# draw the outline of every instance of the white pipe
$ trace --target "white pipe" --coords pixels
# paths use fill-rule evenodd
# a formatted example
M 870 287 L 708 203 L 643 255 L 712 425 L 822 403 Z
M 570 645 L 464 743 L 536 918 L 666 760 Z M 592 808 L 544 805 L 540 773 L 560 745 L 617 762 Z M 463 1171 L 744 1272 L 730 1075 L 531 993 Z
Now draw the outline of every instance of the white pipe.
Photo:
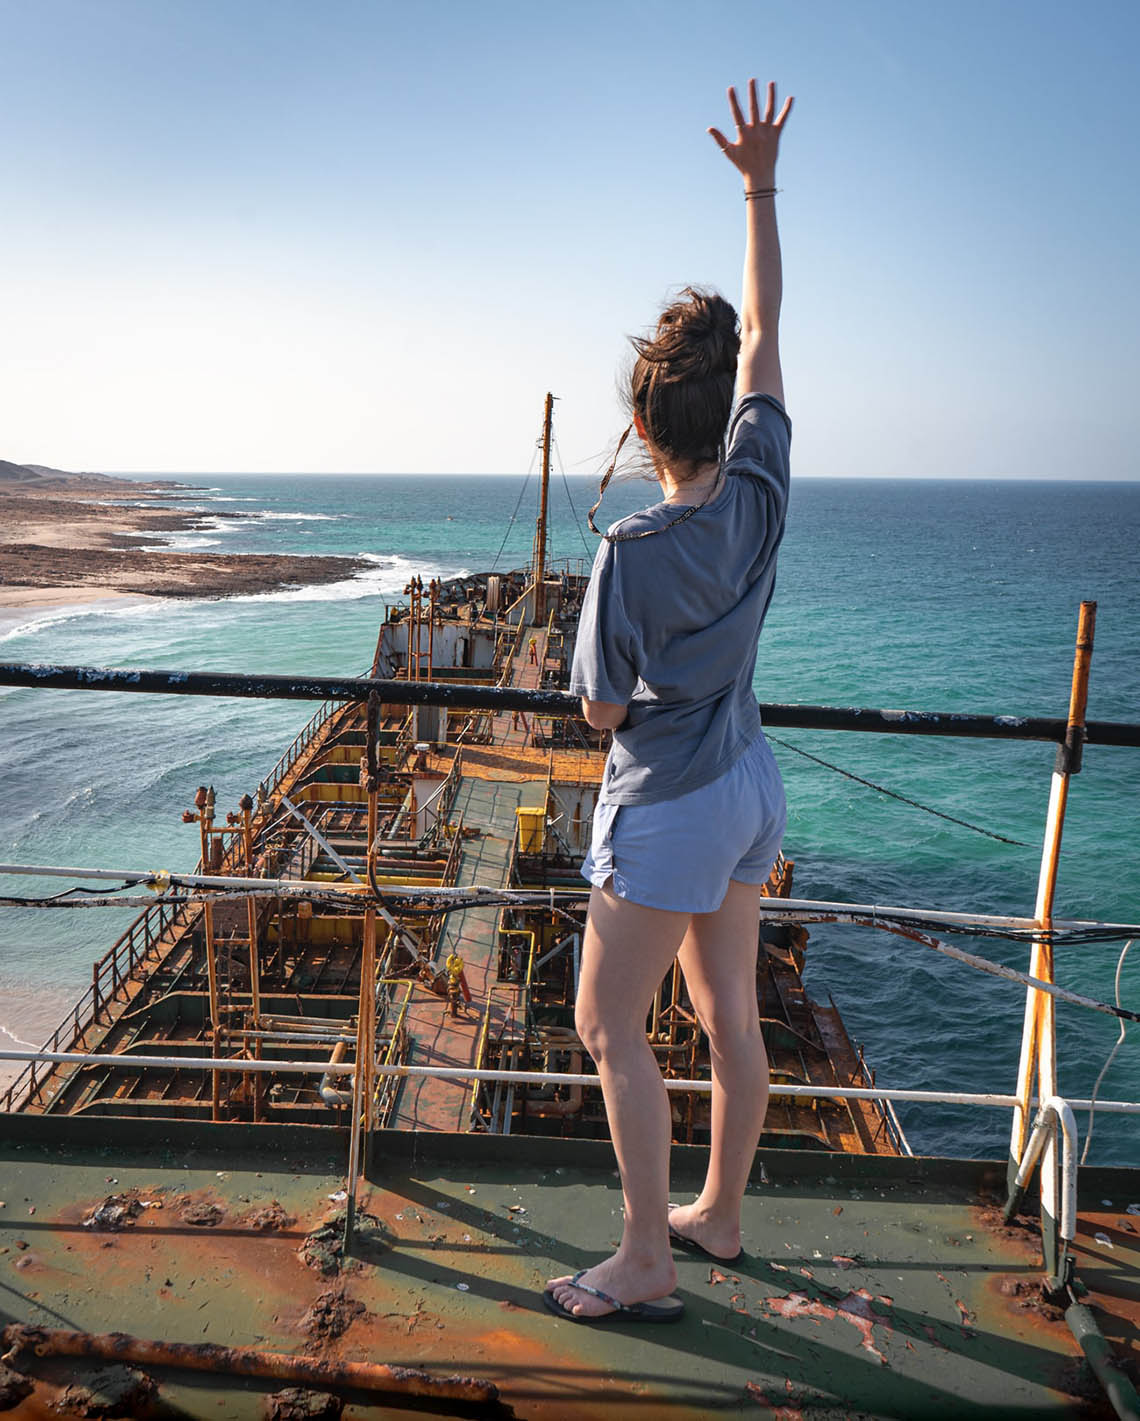
M 564 948 L 568 944 L 576 940 L 577 934 L 572 932 L 568 934 L 537 961 L 534 963 L 535 972 L 540 968 L 549 960 Z
M 1076 1126 L 1072 1104 L 1057 1096 L 1052 1096 L 1040 1103 L 1031 1134 L 1016 1176 L 1015 1191 L 1024 1189 L 1050 1137 L 1050 1115 L 1054 1117 L 1060 1126 L 1063 1138 L 1062 1161 L 1062 1188 L 1060 1236 L 1067 1244 L 1074 1240 L 1077 1207 L 1076 1154 Z
M 274 1061 L 264 1059 L 159 1057 L 124 1054 L 87 1055 L 82 1053 L 0 1050 L 0 1060 L 83 1065 L 145 1066 L 150 1068 L 223 1069 L 231 1072 L 312 1075 L 350 1074 L 356 1069 L 353 1063 Z M 1018 1103 L 1014 1095 L 854 1087 L 841 1088 L 772 1084 L 771 1096 L 813 1099 L 857 1099 L 971 1105 L 1009 1109 Z M 533 1084 L 601 1085 L 598 1075 L 536 1072 L 376 1063 L 377 1075 L 496 1081 Z M 1057 1116 L 1065 1139 L 1064 1151 L 1069 1163 L 1065 1168 L 1075 1181 L 1075 1110 L 1088 1108 L 1090 1101 L 1051 1097 L 1044 1106 Z M 706 1080 L 665 1079 L 666 1090 L 709 1093 L 712 1083 Z M 1099 1100 L 1096 1108 L 1107 1113 L 1140 1114 L 1140 1102 Z
M 443 781 L 439 786 L 418 808 L 417 812 L 422 812 L 431 806 L 434 802 L 443 792 L 451 781 L 452 775 L 450 771 Z
M 296 1074 L 350 1073 L 356 1068 L 351 1064 L 342 1064 L 219 1058 L 159 1057 L 123 1053 L 88 1055 L 82 1053 L 2 1050 L 0 1060 L 35 1061 L 70 1064 L 136 1066 Z M 794 1097 L 848 1099 L 896 1099 L 926 1102 L 1011 1107 L 1017 1099 L 1010 1095 L 895 1090 L 863 1087 L 838 1088 L 773 1084 L 770 1094 Z M 386 1075 L 471 1080 L 505 1080 L 516 1083 L 585 1085 L 600 1086 L 600 1077 L 595 1074 L 550 1073 L 468 1068 L 461 1066 L 433 1067 L 396 1063 L 376 1065 L 376 1073 Z M 666 1089 L 710 1092 L 712 1083 L 707 1080 L 665 1079 Z M 1131 1107 L 1140 1113 L 1140 1102 Z
M 349 866 L 343 858 L 319 832 L 305 815 L 284 793 L 280 793 L 279 797 L 282 804 L 305 828 L 310 835 L 343 872 L 357 883 L 363 885 L 363 880 Z

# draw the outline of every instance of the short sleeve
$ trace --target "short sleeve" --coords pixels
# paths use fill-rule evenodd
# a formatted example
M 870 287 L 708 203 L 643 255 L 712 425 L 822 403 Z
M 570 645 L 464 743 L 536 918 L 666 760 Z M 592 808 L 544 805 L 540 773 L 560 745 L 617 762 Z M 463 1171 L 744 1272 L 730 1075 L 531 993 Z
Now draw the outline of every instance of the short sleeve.
M 748 394 L 739 400 L 729 427 L 725 468 L 728 473 L 749 475 L 764 483 L 780 515 L 786 506 L 790 473 L 790 452 L 791 422 L 781 403 L 767 394 Z
M 569 688 L 572 693 L 591 699 L 623 705 L 630 701 L 640 675 L 640 639 L 626 612 L 617 565 L 617 546 L 606 539 L 599 548 L 583 603 L 575 646 Z

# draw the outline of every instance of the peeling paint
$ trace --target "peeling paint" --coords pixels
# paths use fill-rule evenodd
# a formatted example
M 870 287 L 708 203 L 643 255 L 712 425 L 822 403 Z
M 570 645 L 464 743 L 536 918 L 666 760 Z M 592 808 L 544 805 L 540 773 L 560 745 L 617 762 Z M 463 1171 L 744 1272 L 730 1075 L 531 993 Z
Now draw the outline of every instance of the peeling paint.
M 872 1328 L 876 1322 L 890 1327 L 872 1308 L 872 1295 L 865 1289 L 858 1289 L 848 1293 L 833 1307 L 799 1292 L 793 1292 L 781 1297 L 767 1299 L 764 1305 L 768 1311 L 788 1320 L 806 1317 L 818 1322 L 838 1318 L 854 1327 L 860 1334 L 862 1348 L 878 1358 L 881 1365 L 888 1365 L 887 1356 L 874 1344 Z

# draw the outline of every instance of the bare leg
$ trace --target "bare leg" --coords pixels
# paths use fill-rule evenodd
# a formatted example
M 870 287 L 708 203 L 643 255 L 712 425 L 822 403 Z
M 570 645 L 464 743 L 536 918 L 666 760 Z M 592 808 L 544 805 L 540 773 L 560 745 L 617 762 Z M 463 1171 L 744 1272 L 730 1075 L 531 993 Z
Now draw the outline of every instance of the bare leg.
M 712 914 L 694 915 L 678 956 L 691 1000 L 710 1041 L 712 1075 L 711 1148 L 706 1182 L 695 1203 L 673 1210 L 670 1222 L 676 1231 L 696 1241 L 711 1252 L 729 1259 L 740 1249 L 740 1208 L 767 1109 L 769 1088 L 768 1062 L 760 1028 L 755 982 L 757 961 L 760 888 L 732 881 L 721 908 Z
M 654 992 L 676 955 L 690 919 L 689 915 L 644 907 L 619 898 L 607 888 L 593 888 L 584 940 L 576 1013 L 576 1028 L 599 1069 L 611 1135 L 621 1172 L 624 1202 L 624 1232 L 617 1253 L 589 1270 L 582 1280 L 626 1304 L 668 1297 L 677 1280 L 668 1238 L 668 1173 L 671 1124 L 667 1095 L 658 1065 L 646 1038 L 646 1017 Z M 568 1276 L 552 1280 L 549 1286 L 561 1305 L 581 1315 L 596 1316 L 613 1310 L 602 1301 L 571 1286 Z

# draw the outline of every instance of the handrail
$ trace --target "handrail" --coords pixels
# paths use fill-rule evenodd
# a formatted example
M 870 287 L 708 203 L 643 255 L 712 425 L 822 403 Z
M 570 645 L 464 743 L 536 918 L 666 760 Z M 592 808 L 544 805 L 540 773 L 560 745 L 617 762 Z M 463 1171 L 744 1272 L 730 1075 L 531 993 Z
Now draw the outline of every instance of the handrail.
M 529 949 L 527 953 L 527 964 L 523 983 L 525 990 L 529 995 L 532 983 L 536 943 L 536 935 L 532 930 L 521 928 L 510 928 L 499 926 L 496 931 L 499 938 L 519 936 L 529 940 Z
M 1062 1244 L 1058 1275 L 1064 1277 L 1065 1246 L 1074 1240 L 1077 1208 L 1076 1179 L 1076 1144 L 1077 1128 L 1071 1103 L 1057 1095 L 1040 1102 L 1031 1135 L 1017 1171 L 1014 1190 L 1003 1211 L 1007 1222 L 1017 1213 L 1028 1182 L 1049 1138 L 1050 1116 L 1054 1117 L 1062 1132 L 1062 1192 L 1059 1234 Z
M 399 1009 L 396 1020 L 393 1024 L 388 1046 L 383 1061 L 377 1064 L 379 1069 L 392 1065 L 396 1054 L 399 1040 L 405 1021 L 415 983 L 408 980 L 403 1001 Z
M 65 1037 L 70 1023 L 70 1044 L 83 1039 L 91 1028 L 98 1025 L 104 1004 L 116 999 L 168 927 L 188 917 L 196 910 L 158 900 L 134 919 L 112 946 L 92 967 L 92 980 L 64 1020 L 55 1028 L 44 1049 L 57 1048 Z M 35 1080 L 34 1065 L 30 1063 L 3 1091 L 4 1110 L 11 1111 L 13 1099 L 26 1088 L 30 1097 L 38 1093 L 43 1083 Z M 142 951 L 138 952 L 136 940 L 141 935 Z
M 463 833 L 463 819 L 462 814 L 455 826 L 448 854 L 443 871 L 443 886 L 452 886 L 458 871 Z
M 493 995 L 493 991 L 489 990 L 486 998 L 483 1017 L 478 1037 L 474 1059 L 476 1068 L 480 1069 L 485 1053 L 490 1021 L 490 1013 Z M 482 1088 L 481 1080 L 476 1080 L 473 1085 L 469 1110 L 470 1115 L 477 1111 L 479 1094 Z
M 338 702 L 326 699 L 297 735 L 291 744 L 278 760 L 265 780 L 267 790 L 272 793 L 297 761 L 319 731 L 340 707 Z
M 509 686 L 513 669 L 514 659 L 520 648 L 525 625 L 521 617 L 515 628 L 515 633 L 505 659 L 502 664 L 502 669 L 495 689 L 504 689 Z
M 24 1051 L 0 1049 L 0 1059 L 128 1068 L 144 1066 L 193 1070 L 224 1070 L 245 1073 L 271 1073 L 321 1075 L 330 1070 L 330 1062 L 277 1060 L 235 1057 L 193 1057 Z M 962 1105 L 1010 1109 L 1018 1098 L 1011 1094 L 985 1093 L 780 1083 L 771 1085 L 772 1096 L 826 1099 L 882 1099 L 918 1103 Z M 393 1065 L 385 1069 L 384 1074 L 449 1079 L 509 1080 L 517 1083 L 587 1085 L 601 1088 L 598 1074 L 492 1070 L 457 1064 L 443 1066 Z M 710 1093 L 713 1084 L 708 1079 L 666 1078 L 666 1089 Z M 1096 1110 L 1118 1114 L 1140 1114 L 1140 1101 L 1097 1100 Z M 1086 1110 L 1095 1103 L 1088 1099 L 1064 1100 L 1071 1112 Z M 332 1073 L 349 1074 L 355 1069 L 353 1062 L 332 1065 Z
M 0 663 L 0 685 L 61 689 L 295 700 L 364 701 L 374 691 L 391 704 L 424 704 L 481 710 L 522 710 L 567 715 L 579 714 L 580 700 L 569 692 L 469 685 L 457 682 L 405 682 L 370 678 L 296 677 L 285 676 Z M 760 703 L 764 724 L 789 728 L 840 730 L 892 734 L 1064 742 L 1069 725 L 1066 718 L 796 704 Z M 1087 721 L 1084 743 L 1140 748 L 1140 723 Z

